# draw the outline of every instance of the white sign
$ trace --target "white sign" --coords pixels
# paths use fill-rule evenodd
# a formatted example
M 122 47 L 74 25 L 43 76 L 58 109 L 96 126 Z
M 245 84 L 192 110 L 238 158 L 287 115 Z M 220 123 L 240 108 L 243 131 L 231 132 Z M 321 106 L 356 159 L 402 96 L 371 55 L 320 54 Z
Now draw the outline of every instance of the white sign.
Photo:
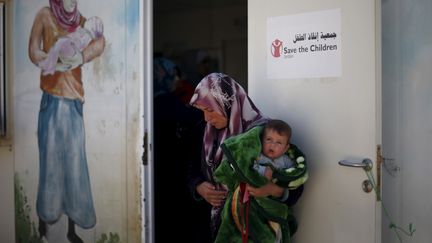
M 266 44 L 268 49 L 267 60 L 267 78 L 273 79 L 308 78 L 335 77 L 341 76 L 341 12 L 339 8 L 333 10 L 329 10 L 305 13 L 300 14 L 276 17 L 269 17 L 267 20 L 267 40 Z

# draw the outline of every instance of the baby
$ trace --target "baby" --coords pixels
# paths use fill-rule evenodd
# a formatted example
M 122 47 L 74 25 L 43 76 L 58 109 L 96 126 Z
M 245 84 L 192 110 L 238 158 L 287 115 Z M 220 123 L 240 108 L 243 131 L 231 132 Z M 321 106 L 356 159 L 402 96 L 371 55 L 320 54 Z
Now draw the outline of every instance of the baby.
M 294 144 L 290 144 L 292 130 L 288 124 L 280 120 L 270 120 L 263 127 L 259 126 L 253 128 L 242 134 L 226 139 L 221 146 L 225 157 L 215 171 L 215 180 L 228 188 L 227 200 L 224 206 L 221 223 L 215 242 L 221 243 L 230 242 L 246 242 L 249 237 L 249 232 L 253 232 L 254 242 L 291 242 L 290 238 L 296 231 L 297 225 L 289 205 L 288 199 L 297 197 L 297 189 L 304 184 L 308 177 L 304 155 Z M 282 189 L 277 189 L 277 193 L 259 194 L 262 187 L 275 188 L 274 184 Z
M 79 27 L 73 32 L 59 39 L 49 51 L 47 55 L 47 58 L 38 63 L 38 65 L 43 71 L 43 75 L 53 74 L 56 70 L 56 66 L 59 59 L 63 64 L 65 59 L 70 58 L 77 54 L 77 51 L 80 54 L 87 45 L 94 39 L 102 37 L 103 33 L 103 24 L 102 20 L 98 17 L 94 16 L 87 19 L 83 27 Z M 72 69 L 79 65 L 79 64 L 69 66 L 67 69 Z
M 262 136 L 262 150 L 260 155 L 258 159 L 254 164 L 254 169 L 260 174 L 264 176 L 271 181 L 273 173 L 273 169 L 287 169 L 291 168 L 294 164 L 290 159 L 286 153 L 290 147 L 291 129 L 288 124 L 281 120 L 271 120 L 266 124 L 265 124 Z

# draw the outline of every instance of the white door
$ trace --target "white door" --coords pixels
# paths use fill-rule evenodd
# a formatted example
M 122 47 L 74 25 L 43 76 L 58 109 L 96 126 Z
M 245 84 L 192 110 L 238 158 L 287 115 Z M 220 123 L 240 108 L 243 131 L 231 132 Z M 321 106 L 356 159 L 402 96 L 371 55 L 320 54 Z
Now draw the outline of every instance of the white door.
M 432 59 L 432 31 L 423 31 L 429 28 L 432 18 L 431 12 L 432 6 L 432 1 L 411 1 L 398 0 L 394 1 L 383 1 L 382 6 L 383 33 L 383 88 L 383 149 L 384 162 L 383 167 L 383 202 L 388 212 L 390 217 L 383 214 L 383 231 L 382 235 L 383 243 L 400 242 L 397 235 L 388 226 L 392 222 L 408 232 L 412 223 L 412 230 L 416 230 L 411 237 L 399 230 L 399 235 L 404 243 L 431 242 L 432 234 L 430 227 L 431 205 L 432 197 L 430 173 L 432 169 L 431 159 L 432 155 L 431 145 L 432 139 L 432 101 L 431 97 L 432 89 L 432 71 L 431 67 Z
M 307 157 L 311 179 L 306 183 L 304 193 L 294 209 L 299 223 L 299 229 L 294 238 L 295 243 L 380 243 L 381 212 L 374 193 L 365 193 L 362 189 L 362 182 L 368 179 L 363 169 L 339 166 L 338 161 L 345 160 L 360 162 L 366 158 L 371 159 L 376 170 L 376 147 L 381 142 L 380 75 L 380 1 L 368 0 L 306 0 L 302 1 L 282 0 L 263 1 L 259 0 L 248 0 L 248 46 L 249 94 L 259 108 L 268 116 L 285 120 L 293 126 L 293 143 L 299 145 Z M 290 16 L 313 13 L 304 20 L 312 25 L 319 25 L 321 21 L 314 21 L 314 16 L 320 16 L 320 11 L 335 10 L 340 11 L 340 45 L 340 63 L 334 60 L 324 63 L 332 68 L 340 64 L 340 73 L 331 77 L 327 76 L 320 66 L 308 65 L 300 67 L 313 73 L 314 77 L 307 77 L 308 73 L 296 68 L 293 73 L 280 75 L 294 78 L 274 77 L 274 73 L 268 73 L 267 63 L 271 57 L 270 43 L 267 39 L 267 20 L 279 16 Z M 290 59 L 295 62 L 295 58 Z

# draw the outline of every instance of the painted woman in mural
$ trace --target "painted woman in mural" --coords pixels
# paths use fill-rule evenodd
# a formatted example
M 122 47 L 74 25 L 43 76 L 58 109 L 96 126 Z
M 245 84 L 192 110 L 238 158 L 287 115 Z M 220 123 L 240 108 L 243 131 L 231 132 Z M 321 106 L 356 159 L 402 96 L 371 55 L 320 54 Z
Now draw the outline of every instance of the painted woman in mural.
M 81 66 L 86 63 L 101 55 L 104 49 L 105 40 L 102 34 L 95 38 L 83 49 L 76 49 L 73 55 L 60 58 L 56 61 L 55 72 L 51 74 L 43 74 L 41 69 L 40 87 L 43 92 L 40 107 L 38 125 L 38 138 L 40 167 L 38 191 L 36 206 L 39 219 L 39 231 L 40 237 L 47 237 L 47 224 L 55 224 L 63 214 L 67 215 L 69 223 L 67 237 L 70 242 L 84 242 L 75 232 L 75 224 L 85 229 L 91 228 L 95 225 L 96 221 L 85 149 L 85 139 L 83 115 L 84 91 L 83 87 Z M 49 0 L 49 7 L 42 8 L 36 15 L 30 35 L 29 46 L 29 56 L 32 62 L 40 68 L 40 63 L 47 58 L 50 50 L 56 42 L 85 26 L 86 18 L 81 15 L 77 8 L 77 0 Z
M 50 49 L 46 58 L 38 63 L 38 66 L 43 70 L 42 75 L 52 74 L 59 68 L 57 64 L 60 58 L 60 61 L 68 59 L 66 58 L 71 58 L 79 52 L 82 52 L 88 45 L 93 40 L 100 38 L 103 34 L 103 24 L 101 19 L 95 16 L 88 18 L 85 22 L 84 27 L 79 27 L 73 32 L 57 40 L 54 45 Z M 67 65 L 65 64 L 58 64 L 61 65 Z M 79 66 L 79 63 L 75 64 Z

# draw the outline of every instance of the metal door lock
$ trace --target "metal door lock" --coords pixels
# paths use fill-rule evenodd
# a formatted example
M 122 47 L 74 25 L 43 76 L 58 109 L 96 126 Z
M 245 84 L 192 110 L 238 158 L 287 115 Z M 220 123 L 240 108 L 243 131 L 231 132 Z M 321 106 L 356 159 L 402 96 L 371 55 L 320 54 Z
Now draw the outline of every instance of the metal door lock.
M 373 186 L 370 180 L 364 180 L 362 184 L 362 188 L 364 192 L 369 193 L 373 190 Z

